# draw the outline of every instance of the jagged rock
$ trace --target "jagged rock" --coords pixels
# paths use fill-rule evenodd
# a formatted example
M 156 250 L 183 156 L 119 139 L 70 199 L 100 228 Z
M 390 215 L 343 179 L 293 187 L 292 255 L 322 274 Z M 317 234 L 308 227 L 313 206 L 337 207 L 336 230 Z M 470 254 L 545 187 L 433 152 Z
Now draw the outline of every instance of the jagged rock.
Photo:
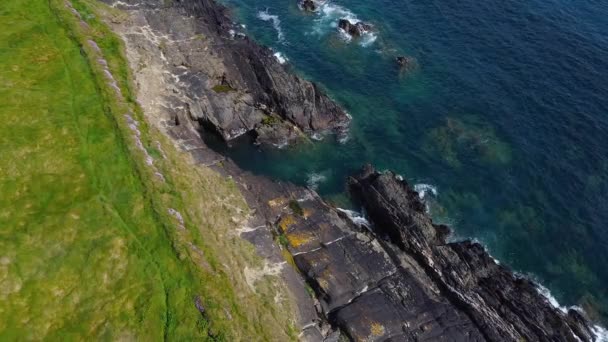
M 303 0 L 299 2 L 299 6 L 302 10 L 310 12 L 315 12 L 317 9 L 317 4 L 312 0 Z
M 530 280 L 516 276 L 506 267 L 498 264 L 479 243 L 468 241 L 447 244 L 445 227 L 433 224 L 418 196 L 405 181 L 400 181 L 392 172 L 380 173 L 368 166 L 361 174 L 350 179 L 350 188 L 355 197 L 361 202 L 373 223 L 375 234 L 388 237 L 390 244 L 397 246 L 396 257 L 406 256 L 412 259 L 428 278 L 430 283 L 423 282 L 424 286 L 437 288 L 449 305 L 467 317 L 471 324 L 468 329 L 487 340 L 502 341 L 506 340 L 547 341 L 591 341 L 593 336 L 588 321 L 574 310 L 564 313 L 553 307 Z
M 192 117 L 201 123 L 201 127 L 211 128 L 225 140 L 229 141 L 254 130 L 261 124 L 267 113 L 275 113 L 288 125 L 294 125 L 302 132 L 308 135 L 329 131 L 342 135 L 348 128 L 350 117 L 314 83 L 305 80 L 292 73 L 276 59 L 272 50 L 257 44 L 246 37 L 234 39 L 236 33 L 240 28 L 233 23 L 226 8 L 212 0 L 186 0 L 169 2 L 161 0 L 123 0 L 117 6 L 131 12 L 135 18 L 133 25 L 140 28 L 143 32 L 136 48 L 160 51 L 165 63 L 173 69 L 172 76 L 176 81 L 174 91 L 189 109 Z M 276 136 L 286 131 L 277 125 Z M 291 143 L 293 135 L 286 136 L 282 139 Z M 103 0 L 110 3 L 114 0 Z
M 448 228 L 432 223 L 416 192 L 392 173 L 379 173 L 370 167 L 349 181 L 351 192 L 365 208 L 371 221 L 370 225 L 358 225 L 343 212 L 327 204 L 312 191 L 286 183 L 277 183 L 242 171 L 234 163 L 210 150 L 189 128 L 193 123 L 191 118 L 212 126 L 227 140 L 255 129 L 260 137 L 272 137 L 268 141 L 291 136 L 285 125 L 295 125 L 300 131 L 343 130 L 348 120 L 347 114 L 312 84 L 289 73 L 274 58 L 271 51 L 255 44 L 246 38 L 234 40 L 228 32 L 235 28 L 226 15 L 226 10 L 211 0 L 183 0 L 179 2 L 165 2 L 161 0 L 124 0 L 116 6 L 132 12 L 132 19 L 126 38 L 129 51 L 145 50 L 165 64 L 157 75 L 170 74 L 163 86 L 171 87 L 171 100 L 166 101 L 169 110 L 178 113 L 178 117 L 167 116 L 168 133 L 185 150 L 192 154 L 194 162 L 233 177 L 255 214 L 251 227 L 263 227 L 245 235 L 260 254 L 270 257 L 274 263 L 282 261 L 281 253 L 268 246 L 274 246 L 271 229 L 286 238 L 296 267 L 313 289 L 318 300 L 322 318 L 353 340 L 391 341 L 435 340 L 458 341 L 561 341 L 592 340 L 589 321 L 577 311 L 562 312 L 550 305 L 531 281 L 515 276 L 509 269 L 494 262 L 481 245 L 471 242 L 446 243 Z M 327 329 L 311 323 L 318 322 L 315 306 L 293 269 L 285 267 L 282 274 L 298 292 L 299 327 L 309 340 L 320 340 Z M 275 129 L 263 122 L 269 115 L 281 117 L 284 123 Z M 289 209 L 291 201 L 297 201 L 300 211 Z M 171 47 L 162 49 L 154 44 L 161 40 Z M 211 89 L 218 84 L 229 84 L 230 89 Z M 205 311 L 196 299 L 194 304 L 201 313 Z
M 294 142 L 303 137 L 303 133 L 294 125 L 284 121 L 277 121 L 268 123 L 263 121 L 262 124 L 255 128 L 256 138 L 256 144 L 260 145 L 269 146 L 271 145 L 280 148 L 288 145 L 293 142 Z
M 360 21 L 355 23 L 351 23 L 351 21 L 343 18 L 338 21 L 338 27 L 343 30 L 348 34 L 353 37 L 359 37 L 363 35 L 363 34 L 372 30 L 372 25 L 365 23 Z

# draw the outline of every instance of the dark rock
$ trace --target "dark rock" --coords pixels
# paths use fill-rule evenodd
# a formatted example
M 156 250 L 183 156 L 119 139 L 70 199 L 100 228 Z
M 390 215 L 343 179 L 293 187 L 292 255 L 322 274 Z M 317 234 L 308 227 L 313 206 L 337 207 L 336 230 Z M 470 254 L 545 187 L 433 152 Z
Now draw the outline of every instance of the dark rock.
M 359 37 L 363 35 L 363 34 L 372 30 L 373 26 L 369 24 L 360 21 L 355 23 L 351 23 L 348 19 L 340 19 L 338 23 L 338 27 L 343 30 L 348 34 L 353 37 Z
M 210 127 L 226 141 L 234 139 L 257 128 L 268 113 L 274 113 L 289 125 L 308 135 L 324 132 L 343 134 L 348 128 L 350 119 L 346 112 L 325 94 L 318 86 L 295 75 L 279 62 L 271 49 L 259 45 L 246 37 L 234 39 L 240 27 L 233 23 L 226 8 L 212 0 L 186 0 L 169 2 L 162 0 L 126 0 L 121 3 L 136 17 L 134 25 L 144 27 L 158 37 L 165 37 L 166 42 L 160 46 L 151 46 L 142 35 L 138 48 L 150 50 L 161 48 L 165 64 L 172 67 L 174 77 L 178 79 L 174 90 L 186 104 L 180 106 L 189 108 L 191 118 L 205 127 Z M 273 136 L 288 133 L 282 140 L 290 142 L 296 136 L 278 126 Z M 109 3 L 114 1 L 104 0 Z
M 236 28 L 228 18 L 225 9 L 211 0 L 183 0 L 179 2 L 156 0 L 123 0 L 123 9 L 131 12 L 133 25 L 139 25 L 158 37 L 169 37 L 171 48 L 162 49 L 163 64 L 170 76 L 166 85 L 176 95 L 163 108 L 180 116 L 167 116 L 167 131 L 182 149 L 191 153 L 195 162 L 233 178 L 255 214 L 250 225 L 256 230 L 244 235 L 255 247 L 259 254 L 274 263 L 285 262 L 272 237 L 277 234 L 285 237 L 296 267 L 314 292 L 319 304 L 313 303 L 297 273 L 291 268 L 284 268 L 282 275 L 297 296 L 298 324 L 304 336 L 312 340 L 335 337 L 337 329 L 353 340 L 392 341 L 438 340 L 451 341 L 592 341 L 590 323 L 582 314 L 574 310 L 564 313 L 554 307 L 541 295 L 533 282 L 517 276 L 507 268 L 496 263 L 480 244 L 471 242 L 447 243 L 449 228 L 432 222 L 416 192 L 392 173 L 378 173 L 371 166 L 349 181 L 350 192 L 363 205 L 371 221 L 369 225 L 356 224 L 348 216 L 352 214 L 327 205 L 315 192 L 287 183 L 278 183 L 242 171 L 231 161 L 209 149 L 194 131 L 197 122 L 211 125 L 226 141 L 255 129 L 259 142 L 271 144 L 296 139 L 304 133 L 326 130 L 343 131 L 348 120 L 346 113 L 311 83 L 289 73 L 273 56 L 272 51 L 257 45 L 246 38 L 236 40 L 228 33 Z M 128 35 L 129 47 L 149 51 L 149 56 L 159 56 L 158 47 L 143 35 Z M 218 84 L 230 85 L 231 91 L 219 93 L 211 89 Z M 199 297 L 194 303 L 199 312 L 205 312 Z M 301 209 L 296 212 L 288 205 L 295 200 Z M 329 322 L 334 329 L 324 329 L 319 320 Z M 357 33 L 372 28 L 360 24 Z M 281 117 L 279 125 L 268 117 Z M 348 33 L 354 25 L 349 22 L 345 29 Z
M 399 247 L 395 255 L 399 257 L 407 256 L 415 260 L 416 266 L 423 270 L 430 282 L 422 282 L 424 286 L 437 288 L 450 306 L 466 316 L 471 325 L 466 328 L 487 340 L 502 341 L 506 340 L 513 341 L 523 340 L 532 341 L 592 341 L 592 335 L 589 322 L 577 312 L 566 314 L 552 306 L 532 281 L 517 276 L 507 268 L 498 264 L 480 244 L 470 241 L 447 243 L 445 239 L 445 228 L 432 223 L 415 191 L 405 182 L 398 180 L 393 173 L 379 173 L 368 166 L 359 176 L 350 179 L 350 187 L 353 194 L 363 205 L 374 224 L 373 229 L 376 234 L 390 236 L 390 243 Z
M 317 5 L 314 0 L 303 0 L 299 2 L 299 6 L 302 10 L 310 12 L 315 12 L 317 9 Z
M 401 70 L 408 71 L 414 69 L 416 65 L 416 59 L 412 57 L 404 56 L 400 56 L 396 57 L 396 62 Z
M 294 125 L 284 121 L 277 120 L 276 122 L 267 123 L 263 121 L 261 125 L 258 125 L 255 129 L 256 137 L 255 144 L 268 146 L 271 145 L 280 148 L 287 146 L 289 143 L 294 142 L 303 137 L 303 133 Z
M 195 301 L 195 306 L 199 312 L 203 315 L 205 315 L 205 309 L 202 303 L 202 301 L 200 297 L 198 296 L 196 296 Z

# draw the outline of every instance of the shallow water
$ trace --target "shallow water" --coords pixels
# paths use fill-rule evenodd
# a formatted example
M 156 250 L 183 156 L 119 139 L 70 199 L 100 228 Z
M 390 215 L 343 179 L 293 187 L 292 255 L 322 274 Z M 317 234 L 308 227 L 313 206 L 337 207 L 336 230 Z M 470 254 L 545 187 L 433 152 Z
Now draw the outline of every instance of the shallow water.
M 318 14 L 305 14 L 298 9 L 295 0 L 228 0 L 237 17 L 246 27 L 245 32 L 277 51 L 299 73 L 325 87 L 354 117 L 349 140 L 341 145 L 331 138 L 283 150 L 255 151 L 243 144 L 230 148 L 229 153 L 245 169 L 315 187 L 322 195 L 339 203 L 344 201 L 345 178 L 367 162 L 398 172 L 413 184 L 433 185 L 436 193 L 423 186 L 430 211 L 437 220 L 452 224 L 457 238 L 473 237 L 483 242 L 495 257 L 520 272 L 531 274 L 547 286 L 562 305 L 580 305 L 593 314 L 608 318 L 608 100 L 608 3 L 601 1 L 519 0 L 485 3 L 477 1 L 337 0 L 328 2 Z M 337 33 L 336 22 L 341 16 L 373 23 L 378 31 L 357 41 Z M 400 74 L 393 59 L 399 54 L 417 58 L 417 69 Z

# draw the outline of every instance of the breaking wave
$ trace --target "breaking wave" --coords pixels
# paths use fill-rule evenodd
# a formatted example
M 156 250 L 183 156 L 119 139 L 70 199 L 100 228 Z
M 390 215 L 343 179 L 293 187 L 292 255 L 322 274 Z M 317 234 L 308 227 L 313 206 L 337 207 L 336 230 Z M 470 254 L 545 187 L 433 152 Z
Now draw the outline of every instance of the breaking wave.
M 421 183 L 414 185 L 414 190 L 419 193 L 418 194 L 420 198 L 421 199 L 425 199 L 426 196 L 430 194 L 433 196 L 437 196 L 438 192 L 436 187 L 432 185 Z
M 346 42 L 350 42 L 354 39 L 350 35 L 343 30 L 338 28 L 338 21 L 341 19 L 345 19 L 354 24 L 355 24 L 361 21 L 355 14 L 348 9 L 339 5 L 326 1 L 320 5 L 319 11 L 317 12 L 319 17 L 315 19 L 315 23 L 313 28 L 313 32 L 320 35 L 330 31 L 338 31 L 340 37 Z M 366 47 L 372 44 L 376 41 L 377 37 L 376 33 L 372 32 L 365 32 L 359 40 L 358 39 L 360 45 Z
M 277 37 L 279 42 L 284 42 L 284 34 L 281 28 L 281 20 L 280 20 L 278 15 L 274 15 L 269 13 L 267 8 L 265 11 L 260 11 L 257 13 L 257 17 L 263 21 L 270 22 L 271 22 L 274 28 L 277 33 Z
M 276 59 L 277 59 L 280 64 L 285 64 L 288 60 L 288 58 L 284 56 L 281 52 L 276 52 L 273 54 Z
M 537 281 L 535 281 L 536 287 L 538 292 L 547 299 L 547 300 L 552 306 L 560 311 L 565 314 L 571 309 L 583 312 L 583 309 L 577 306 L 566 307 L 559 304 L 556 298 L 551 294 L 550 290 L 542 285 Z M 608 342 L 608 330 L 598 325 L 593 325 L 591 329 L 594 335 L 594 342 Z
M 361 214 L 355 211 L 346 209 L 338 208 L 337 209 L 337 210 L 343 213 L 355 224 L 361 227 L 364 227 L 369 229 L 371 226 L 370 222 Z
M 592 330 L 595 335 L 595 342 L 608 342 L 608 330 L 598 325 L 592 326 Z

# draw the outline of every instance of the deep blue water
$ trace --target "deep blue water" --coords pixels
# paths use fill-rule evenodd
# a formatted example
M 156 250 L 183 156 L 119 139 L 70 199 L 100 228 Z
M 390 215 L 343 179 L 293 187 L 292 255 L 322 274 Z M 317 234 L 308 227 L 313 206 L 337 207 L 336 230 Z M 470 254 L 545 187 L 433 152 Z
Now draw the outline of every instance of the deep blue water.
M 321 195 L 342 204 L 346 176 L 359 169 L 365 161 L 400 173 L 412 183 L 434 185 L 438 194 L 427 193 L 430 209 L 436 219 L 451 224 L 457 238 L 471 237 L 482 241 L 495 257 L 522 273 L 531 274 L 547 286 L 563 305 L 580 305 L 605 320 L 608 316 L 608 69 L 608 2 L 596 0 L 513 0 L 484 2 L 475 0 L 330 0 L 318 14 L 303 14 L 293 0 L 227 0 L 246 33 L 283 54 L 295 71 L 319 83 L 354 116 L 350 139 L 341 145 L 333 139 L 283 150 L 255 151 L 243 145 L 231 148 L 230 153 L 241 166 L 252 171 L 301 184 L 316 184 Z M 344 14 L 375 24 L 377 40 L 345 41 L 332 26 Z M 419 66 L 410 73 L 399 73 L 393 60 L 397 54 L 415 57 Z

